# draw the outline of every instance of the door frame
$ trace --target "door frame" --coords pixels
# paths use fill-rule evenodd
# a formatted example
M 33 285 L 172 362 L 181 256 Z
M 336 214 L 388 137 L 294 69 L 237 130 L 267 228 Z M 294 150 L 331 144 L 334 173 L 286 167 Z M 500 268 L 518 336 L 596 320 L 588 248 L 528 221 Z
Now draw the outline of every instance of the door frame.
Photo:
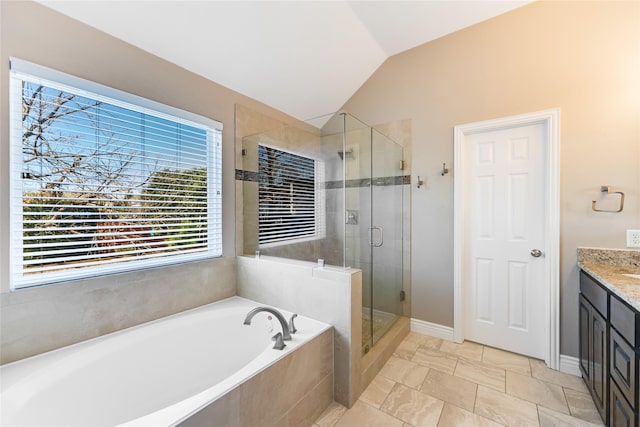
M 545 331 L 547 347 L 544 352 L 545 362 L 550 368 L 558 370 L 560 366 L 559 328 L 560 324 L 559 260 L 560 224 L 560 108 L 454 126 L 454 132 L 454 296 L 454 321 L 453 334 L 455 342 L 462 342 L 465 337 L 463 303 L 464 298 L 463 289 L 463 260 L 468 244 L 465 233 L 468 216 L 465 209 L 470 197 L 468 186 L 464 184 L 470 169 L 463 161 L 464 145 L 467 135 L 521 126 L 540 124 L 546 125 L 546 139 L 544 192 L 546 205 L 545 218 L 544 276 L 546 285 L 544 293 L 545 305 L 544 309 L 546 322 Z

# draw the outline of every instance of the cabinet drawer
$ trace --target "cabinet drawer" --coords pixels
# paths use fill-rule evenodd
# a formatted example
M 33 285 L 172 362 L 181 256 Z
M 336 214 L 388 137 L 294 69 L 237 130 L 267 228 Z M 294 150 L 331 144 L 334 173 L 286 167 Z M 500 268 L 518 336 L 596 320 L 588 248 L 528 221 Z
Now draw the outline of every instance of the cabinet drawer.
M 610 302 L 611 306 L 610 319 L 611 324 L 634 348 L 639 344 L 636 338 L 636 312 L 612 294 Z
M 611 336 L 610 357 L 610 375 L 615 381 L 626 398 L 629 402 L 634 403 L 635 399 L 636 368 L 635 359 L 635 350 L 612 328 L 610 331 Z
M 611 382 L 611 390 L 610 421 L 609 425 L 612 427 L 635 427 L 635 423 L 636 415 L 631 406 L 627 401 L 614 382 Z
M 582 270 L 580 273 L 580 290 L 593 306 L 606 318 L 608 317 L 607 302 L 607 291 L 602 287 L 593 279 Z

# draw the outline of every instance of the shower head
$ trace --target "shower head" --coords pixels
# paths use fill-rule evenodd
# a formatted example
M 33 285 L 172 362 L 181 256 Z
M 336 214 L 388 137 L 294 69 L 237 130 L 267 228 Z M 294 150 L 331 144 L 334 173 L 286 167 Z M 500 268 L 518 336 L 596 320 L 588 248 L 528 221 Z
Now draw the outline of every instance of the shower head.
M 353 148 L 348 149 L 350 150 L 344 151 L 338 151 L 337 153 L 341 160 L 348 159 L 354 159 L 354 155 Z

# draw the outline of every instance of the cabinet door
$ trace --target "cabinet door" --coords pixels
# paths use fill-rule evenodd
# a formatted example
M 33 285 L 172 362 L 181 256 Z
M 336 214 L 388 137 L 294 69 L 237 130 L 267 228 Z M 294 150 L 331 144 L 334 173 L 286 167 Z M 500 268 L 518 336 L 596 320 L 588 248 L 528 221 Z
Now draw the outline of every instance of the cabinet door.
M 591 346 L 591 335 L 590 328 L 591 324 L 590 319 L 590 305 L 581 293 L 579 296 L 579 366 L 584 380 L 591 389 L 592 376 L 590 366 L 591 364 L 591 356 L 589 350 Z
M 635 427 L 635 414 L 631 407 L 614 382 L 611 382 L 611 418 L 610 427 Z
M 607 379 L 608 375 L 607 333 L 606 320 L 594 309 L 592 309 L 590 321 L 591 329 L 591 342 L 592 366 L 591 364 L 592 374 L 593 394 L 594 402 L 603 420 L 606 420 L 606 407 L 608 400 L 608 383 Z
M 608 381 L 608 349 L 607 326 L 606 321 L 581 293 L 579 299 L 579 331 L 580 335 L 579 356 L 579 365 L 585 382 L 591 393 L 594 402 L 603 420 L 607 420 L 607 406 L 609 402 Z

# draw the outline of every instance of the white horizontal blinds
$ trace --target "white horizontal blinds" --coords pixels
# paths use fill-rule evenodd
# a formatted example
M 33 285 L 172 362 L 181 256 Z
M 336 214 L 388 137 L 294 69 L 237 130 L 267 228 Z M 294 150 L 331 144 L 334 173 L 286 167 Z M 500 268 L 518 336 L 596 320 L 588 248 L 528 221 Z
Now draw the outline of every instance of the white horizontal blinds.
M 21 287 L 175 262 L 199 255 L 221 256 L 221 131 L 204 125 L 107 98 L 46 81 L 14 71 L 12 75 L 12 166 L 13 287 Z
M 303 238 L 313 237 L 317 235 L 316 216 L 316 209 L 315 160 L 263 145 L 258 145 L 259 163 L 259 244 L 265 244 Z
M 208 228 L 208 252 L 213 256 L 222 256 L 222 133 L 221 129 L 209 129 L 207 134 L 208 146 L 208 151 L 207 155 L 208 163 L 207 167 L 208 175 L 207 183 L 208 185 L 208 216 L 207 220 Z

